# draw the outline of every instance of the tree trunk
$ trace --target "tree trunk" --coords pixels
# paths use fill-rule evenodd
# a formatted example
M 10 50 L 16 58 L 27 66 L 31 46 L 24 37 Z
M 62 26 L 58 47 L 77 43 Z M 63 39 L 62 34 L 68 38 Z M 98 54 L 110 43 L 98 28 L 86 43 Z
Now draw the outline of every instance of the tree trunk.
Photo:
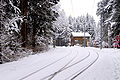
M 27 25 L 24 19 L 24 23 L 23 21 L 21 29 L 22 42 L 22 47 L 26 47 L 27 34 Z M 21 0 L 21 9 L 22 15 L 26 17 L 27 15 L 27 1 L 25 0 Z
M 2 33 L 2 29 L 1 31 L 2 27 L 1 29 L 2 25 L 0 21 L 0 39 L 2 35 L 1 36 Z M 1 48 L 2 50 L 1 42 L 0 43 L 0 54 L 2 51 Z
M 36 45 L 35 46 L 36 38 L 35 40 L 36 32 L 36 26 L 34 22 L 33 29 L 33 33 L 32 37 L 33 41 L 32 39 L 32 45 L 34 49 Z

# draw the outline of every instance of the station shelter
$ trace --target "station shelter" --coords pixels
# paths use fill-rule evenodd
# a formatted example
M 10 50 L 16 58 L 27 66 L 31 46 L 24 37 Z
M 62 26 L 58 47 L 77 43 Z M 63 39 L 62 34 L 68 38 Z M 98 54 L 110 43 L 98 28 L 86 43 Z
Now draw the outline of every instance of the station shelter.
M 85 46 L 87 46 L 87 42 L 88 43 L 91 36 L 88 32 L 83 33 L 85 32 L 71 32 L 70 39 L 71 37 L 71 46 L 73 46 L 77 44 L 81 45 L 79 46 L 84 46 L 84 39 L 85 41 Z

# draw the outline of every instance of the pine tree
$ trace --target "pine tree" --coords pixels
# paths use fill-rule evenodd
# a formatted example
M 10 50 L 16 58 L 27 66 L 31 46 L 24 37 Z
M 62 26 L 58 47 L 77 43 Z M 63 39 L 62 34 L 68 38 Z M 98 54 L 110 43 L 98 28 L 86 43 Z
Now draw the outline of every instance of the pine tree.
M 0 34 L 0 45 L 1 51 L 0 53 L 2 62 L 11 61 L 16 58 L 12 57 L 15 56 L 18 52 L 18 50 L 20 46 L 19 43 L 20 45 L 19 41 L 20 37 L 19 31 L 20 33 L 20 24 L 22 21 L 22 17 L 20 16 L 20 12 L 21 12 L 19 8 L 17 7 L 19 4 L 18 2 L 15 6 L 14 3 L 18 1 L 17 0 L 11 1 L 13 0 L 1 0 L 0 5 L 0 29 L 1 27 Z
M 103 41 L 108 42 L 108 22 L 106 22 L 106 19 L 110 18 L 109 17 L 109 13 L 107 9 L 108 5 L 107 7 L 109 0 L 103 0 L 98 3 L 97 15 L 101 17 L 102 19 L 102 23 L 101 21 L 103 29 L 102 31 L 104 31 L 102 33 Z
M 118 36 L 116 35 L 120 36 L 120 1 L 118 0 L 113 0 L 113 7 L 112 14 L 111 23 L 115 23 L 112 25 L 112 37 L 115 38 L 115 36 Z M 120 46 L 120 41 L 119 44 Z
M 71 32 L 71 29 L 69 28 L 70 26 L 69 25 L 68 19 L 67 16 L 65 14 L 64 10 L 60 10 L 58 6 L 60 6 L 60 5 L 55 6 L 57 10 L 57 12 L 58 12 L 59 16 L 56 21 L 54 21 L 53 25 L 56 30 L 56 32 L 55 32 L 55 37 L 53 38 L 58 39 L 56 40 L 57 45 L 67 45 L 68 42 L 69 42 L 70 39 L 70 32 Z M 59 42 L 61 40 L 61 42 Z M 61 43 L 61 42 L 63 42 Z M 60 43 L 61 43 L 61 44 Z M 62 43 L 63 43 L 63 44 Z
M 106 41 L 108 41 L 109 45 L 109 47 L 112 43 L 112 39 L 113 37 L 113 40 L 116 35 L 120 35 L 120 29 L 119 31 L 120 26 L 119 28 L 119 23 L 120 9 L 119 10 L 120 6 L 120 1 L 118 0 L 103 0 L 98 3 L 97 15 L 103 16 L 102 17 L 102 19 L 103 23 L 102 21 L 103 25 L 103 36 L 104 41 L 108 42 Z M 108 40 L 106 39 L 107 38 L 108 38 Z M 106 37 L 105 39 L 104 37 L 105 37 Z
M 80 16 L 76 18 L 73 18 L 73 19 L 69 17 L 69 21 L 70 27 L 71 28 L 73 32 L 80 32 L 78 31 L 84 32 L 84 26 L 85 28 L 85 32 L 87 32 L 91 35 L 92 39 L 95 39 L 95 33 L 94 29 L 96 26 L 96 24 L 94 18 L 88 14 L 85 16 Z
M 114 25 L 112 27 L 113 32 L 112 35 L 114 38 L 116 35 L 120 35 L 120 1 L 118 0 L 114 0 L 113 3 L 113 9 L 112 7 L 113 11 L 112 9 L 112 15 L 111 22 L 114 22 Z
M 57 4 L 59 0 L 45 0 L 47 1 L 41 0 L 28 0 L 28 16 L 27 14 L 28 18 L 28 24 L 27 28 L 32 32 L 32 47 L 34 48 L 36 45 L 36 40 L 37 40 L 36 36 L 42 37 L 40 38 L 43 40 L 39 40 L 45 44 L 47 43 L 45 41 L 49 39 L 51 36 L 53 32 L 54 34 L 54 28 L 52 26 L 52 22 L 56 20 L 56 18 L 58 15 L 54 10 L 53 12 L 52 7 Z

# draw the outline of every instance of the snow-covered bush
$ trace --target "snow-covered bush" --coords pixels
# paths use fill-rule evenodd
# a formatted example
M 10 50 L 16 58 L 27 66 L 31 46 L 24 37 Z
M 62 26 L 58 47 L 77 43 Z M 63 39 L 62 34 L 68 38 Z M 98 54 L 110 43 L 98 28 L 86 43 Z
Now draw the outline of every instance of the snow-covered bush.
M 37 36 L 36 39 L 36 45 L 34 50 L 36 51 L 34 52 L 39 52 L 45 50 L 49 49 L 48 48 L 48 44 L 50 40 L 51 39 L 41 36 L 43 37 Z
M 94 40 L 96 41 L 92 40 L 94 41 L 90 41 L 91 43 L 92 48 L 93 47 L 98 47 L 96 48 L 100 47 L 100 41 Z
M 109 46 L 109 44 L 107 42 L 103 41 L 102 44 L 103 48 L 108 48 Z

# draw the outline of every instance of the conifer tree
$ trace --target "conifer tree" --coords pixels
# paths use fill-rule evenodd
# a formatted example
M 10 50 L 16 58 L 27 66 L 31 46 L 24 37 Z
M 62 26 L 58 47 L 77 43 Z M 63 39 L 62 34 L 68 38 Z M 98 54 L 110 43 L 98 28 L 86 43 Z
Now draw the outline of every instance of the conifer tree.
M 27 14 L 28 20 L 28 24 L 27 29 L 28 27 L 31 33 L 32 31 L 32 46 L 35 47 L 36 43 L 36 38 L 37 40 L 36 36 L 38 36 L 42 38 L 43 39 L 44 39 L 43 41 L 41 40 L 44 44 L 46 42 L 43 42 L 47 40 L 45 39 L 49 39 L 51 36 L 54 30 L 54 28 L 52 26 L 52 21 L 55 21 L 57 16 L 59 15 L 54 11 L 52 9 L 53 6 L 57 4 L 59 0 L 28 0 L 28 16 Z
M 112 39 L 113 40 L 115 36 L 120 35 L 120 26 L 119 28 L 120 18 L 119 20 L 120 16 L 120 1 L 118 0 L 103 0 L 98 3 L 97 15 L 103 16 L 102 17 L 102 19 L 103 23 L 102 21 L 103 27 L 103 37 L 107 37 L 108 38 L 108 42 L 110 42 L 109 45 L 110 43 L 109 47 L 112 43 Z

